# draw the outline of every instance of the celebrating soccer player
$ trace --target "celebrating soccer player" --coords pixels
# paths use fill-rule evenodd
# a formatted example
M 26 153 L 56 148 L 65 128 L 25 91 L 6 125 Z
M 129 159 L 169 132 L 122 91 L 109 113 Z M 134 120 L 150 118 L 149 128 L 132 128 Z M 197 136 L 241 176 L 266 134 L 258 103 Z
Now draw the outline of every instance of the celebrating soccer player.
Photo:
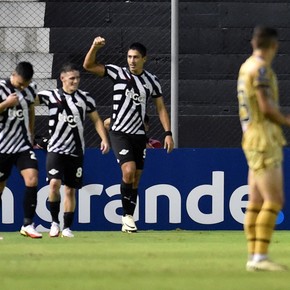
M 130 45 L 127 54 L 127 59 L 128 67 L 121 67 L 111 64 L 104 65 L 97 62 L 96 57 L 97 52 L 105 45 L 105 39 L 99 36 L 95 38 L 92 45 L 85 58 L 83 66 L 86 70 L 95 74 L 100 77 L 108 76 L 114 82 L 113 108 L 110 124 L 110 129 L 109 133 L 112 147 L 115 155 L 121 167 L 122 175 L 121 188 L 122 204 L 123 208 L 122 227 L 122 232 L 136 232 L 137 228 L 133 216 L 135 210 L 138 192 L 138 186 L 143 168 L 146 148 L 146 134 L 144 124 L 148 99 L 152 97 L 155 103 L 159 117 L 165 131 L 164 148 L 166 148 L 168 153 L 173 150 L 174 144 L 170 127 L 170 120 L 163 100 L 161 86 L 159 81 L 156 76 L 143 69 L 146 59 L 146 48 L 140 43 L 134 43 Z

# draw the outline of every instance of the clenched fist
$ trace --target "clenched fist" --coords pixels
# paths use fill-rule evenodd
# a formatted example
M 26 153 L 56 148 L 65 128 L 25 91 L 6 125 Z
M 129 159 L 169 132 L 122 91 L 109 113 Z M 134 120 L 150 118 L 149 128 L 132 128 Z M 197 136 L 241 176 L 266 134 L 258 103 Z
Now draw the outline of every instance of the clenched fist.
M 99 36 L 95 38 L 93 42 L 93 46 L 97 48 L 100 48 L 104 46 L 105 44 L 105 39 L 103 37 Z

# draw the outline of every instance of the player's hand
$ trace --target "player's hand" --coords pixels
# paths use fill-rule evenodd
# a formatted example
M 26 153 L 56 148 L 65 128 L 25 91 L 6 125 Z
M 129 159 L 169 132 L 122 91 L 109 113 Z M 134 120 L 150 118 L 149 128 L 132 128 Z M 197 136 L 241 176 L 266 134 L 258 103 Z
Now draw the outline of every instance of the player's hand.
M 99 36 L 95 38 L 93 42 L 93 45 L 94 47 L 99 49 L 100 48 L 104 46 L 105 44 L 105 39 L 103 37 Z
M 101 144 L 100 149 L 102 153 L 103 154 L 107 154 L 109 152 L 110 148 L 110 146 L 108 142 L 102 141 Z
M 168 150 L 167 151 L 167 153 L 173 152 L 172 151 L 174 148 L 174 142 L 172 136 L 166 136 L 164 142 L 164 149 Z
M 8 107 L 13 107 L 19 104 L 19 101 L 18 97 L 16 93 L 13 93 L 11 94 L 7 97 L 5 101 L 5 105 Z

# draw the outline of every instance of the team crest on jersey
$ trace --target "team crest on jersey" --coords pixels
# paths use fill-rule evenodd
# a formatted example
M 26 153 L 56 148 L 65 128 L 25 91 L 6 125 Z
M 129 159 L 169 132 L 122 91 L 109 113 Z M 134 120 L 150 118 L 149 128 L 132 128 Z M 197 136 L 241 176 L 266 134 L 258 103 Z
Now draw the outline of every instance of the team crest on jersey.
M 135 93 L 134 88 L 133 88 L 130 90 L 127 88 L 125 92 L 125 96 L 131 98 L 136 105 L 140 105 L 141 103 L 145 103 L 145 97 L 138 95 L 140 94 Z

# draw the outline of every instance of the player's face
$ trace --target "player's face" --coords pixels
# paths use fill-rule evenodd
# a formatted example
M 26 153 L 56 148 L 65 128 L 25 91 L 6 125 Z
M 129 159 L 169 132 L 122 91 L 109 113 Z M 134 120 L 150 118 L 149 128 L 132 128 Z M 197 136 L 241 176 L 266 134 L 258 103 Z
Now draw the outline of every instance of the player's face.
M 63 89 L 65 92 L 70 94 L 77 90 L 79 86 L 80 80 L 80 75 L 79 71 L 68 71 L 70 72 L 61 73 L 60 79 L 61 79 L 63 87 Z
M 14 87 L 20 91 L 21 91 L 28 87 L 29 83 L 30 85 L 31 80 L 27 81 L 23 79 L 23 77 L 18 74 L 15 72 L 14 72 L 11 77 L 11 83 L 13 86 Z
M 138 50 L 129 50 L 127 56 L 127 60 L 129 68 L 131 73 L 136 74 L 141 74 L 143 71 L 144 64 L 146 60 L 146 57 L 143 57 Z

